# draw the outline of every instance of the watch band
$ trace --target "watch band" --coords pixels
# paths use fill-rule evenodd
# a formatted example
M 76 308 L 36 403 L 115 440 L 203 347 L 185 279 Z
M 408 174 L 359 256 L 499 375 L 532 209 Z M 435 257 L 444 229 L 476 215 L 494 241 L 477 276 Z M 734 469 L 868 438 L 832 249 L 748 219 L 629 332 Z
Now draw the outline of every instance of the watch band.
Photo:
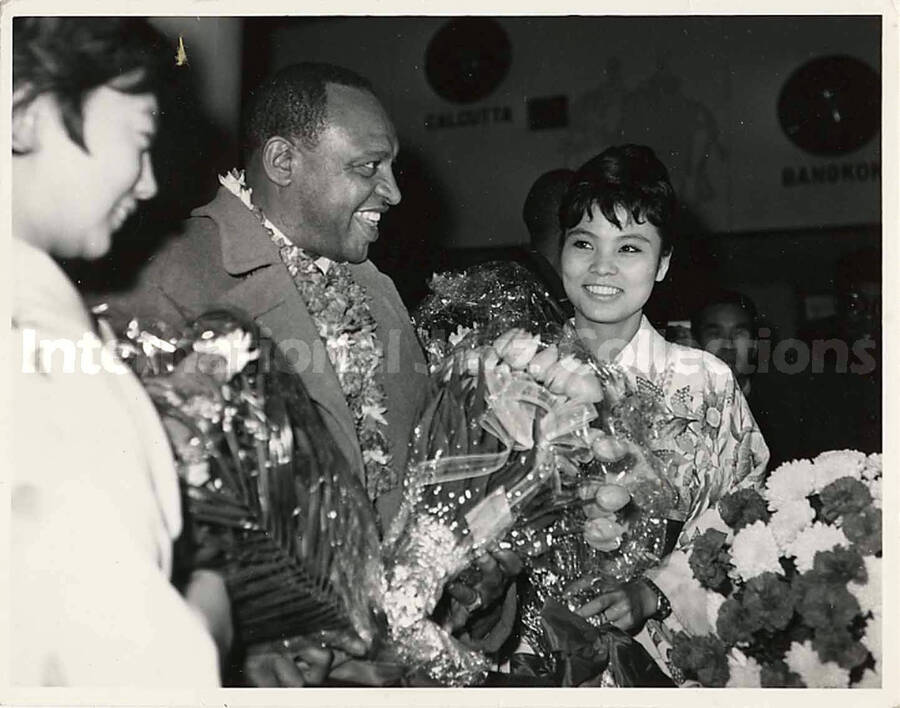
M 643 580 L 654 593 L 657 598 L 657 605 L 655 613 L 650 618 L 661 621 L 666 619 L 672 613 L 671 605 L 667 597 L 653 581 L 648 578 L 644 577 Z

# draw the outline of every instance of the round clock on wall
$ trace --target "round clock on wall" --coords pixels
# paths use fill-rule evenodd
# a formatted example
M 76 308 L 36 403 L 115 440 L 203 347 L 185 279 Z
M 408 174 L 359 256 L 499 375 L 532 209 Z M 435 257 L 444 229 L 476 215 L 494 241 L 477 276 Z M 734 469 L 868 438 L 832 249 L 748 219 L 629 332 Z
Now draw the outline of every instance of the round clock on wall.
M 506 33 L 497 21 L 483 17 L 467 17 L 448 21 L 431 39 L 426 52 L 425 69 L 428 82 L 436 93 L 448 101 L 464 104 L 473 102 L 489 96 L 505 78 L 511 64 L 511 46 Z
M 778 116 L 782 129 L 791 141 L 806 152 L 821 156 L 832 156 L 853 152 L 867 143 L 879 131 L 881 115 L 881 90 L 880 77 L 870 66 L 854 57 L 840 55 L 816 58 L 804 64 L 792 74 L 782 88 L 778 102 Z

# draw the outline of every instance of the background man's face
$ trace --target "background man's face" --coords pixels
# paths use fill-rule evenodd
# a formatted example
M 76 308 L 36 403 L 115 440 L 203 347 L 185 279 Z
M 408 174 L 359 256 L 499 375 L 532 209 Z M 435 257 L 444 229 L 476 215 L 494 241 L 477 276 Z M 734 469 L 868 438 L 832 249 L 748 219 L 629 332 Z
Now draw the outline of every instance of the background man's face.
M 729 365 L 737 379 L 744 379 L 753 372 L 756 346 L 756 340 L 749 315 L 736 304 L 715 304 L 706 308 L 701 317 L 700 327 L 697 335 L 700 346 Z
M 293 201 L 299 243 L 312 252 L 339 261 L 362 262 L 367 258 L 368 246 L 378 238 L 380 219 L 388 208 L 399 203 L 401 196 L 392 172 L 392 165 L 398 150 L 398 142 L 392 123 L 378 100 L 370 92 L 339 85 L 328 85 L 327 124 L 314 148 L 299 146 L 303 159 L 297 161 L 291 193 L 285 196 Z

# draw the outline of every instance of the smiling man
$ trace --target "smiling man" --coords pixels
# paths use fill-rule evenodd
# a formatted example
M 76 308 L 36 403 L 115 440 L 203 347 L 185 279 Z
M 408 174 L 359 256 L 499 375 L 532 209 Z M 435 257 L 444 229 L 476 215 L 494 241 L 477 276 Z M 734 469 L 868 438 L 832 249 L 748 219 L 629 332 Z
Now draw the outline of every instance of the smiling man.
M 392 122 L 367 80 L 346 69 L 326 64 L 304 63 L 285 67 L 255 90 L 247 110 L 244 138 L 246 169 L 220 177 L 221 187 L 213 201 L 193 211 L 181 235 L 173 238 L 145 269 L 135 290 L 114 302 L 121 312 L 178 323 L 212 306 L 235 307 L 251 315 L 301 379 L 337 445 L 360 476 L 386 529 L 397 509 L 410 435 L 427 385 L 427 368 L 406 310 L 392 281 L 367 260 L 369 246 L 378 239 L 381 218 L 402 199 L 391 168 L 400 146 Z M 251 649 L 241 681 L 263 686 L 292 686 L 321 682 L 328 672 L 331 655 L 318 647 L 308 647 L 298 662 L 279 645 Z M 452 628 L 464 630 L 469 614 L 503 601 L 511 573 L 490 555 L 480 559 L 481 579 L 474 586 L 451 584 Z M 364 670 L 345 666 L 340 680 L 360 681 Z
M 400 146 L 392 123 L 367 80 L 346 69 L 326 64 L 305 63 L 287 66 L 256 89 L 247 108 L 244 132 L 245 170 L 220 177 L 221 187 L 212 201 L 194 210 L 182 229 L 145 268 L 134 291 L 114 302 L 124 313 L 158 317 L 175 324 L 212 306 L 233 306 L 250 314 L 300 377 L 339 447 L 362 479 L 385 520 L 393 515 L 409 437 L 427 371 L 407 313 L 391 280 L 367 259 L 369 246 L 378 239 L 381 217 L 402 199 L 391 168 Z M 339 341 L 348 341 L 351 356 L 338 359 Z

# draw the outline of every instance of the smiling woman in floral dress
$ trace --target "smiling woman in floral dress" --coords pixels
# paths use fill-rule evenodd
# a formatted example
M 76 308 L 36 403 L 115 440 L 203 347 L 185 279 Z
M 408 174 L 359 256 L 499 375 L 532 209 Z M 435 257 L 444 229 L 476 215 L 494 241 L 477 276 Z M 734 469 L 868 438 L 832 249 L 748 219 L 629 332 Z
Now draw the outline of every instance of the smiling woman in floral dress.
M 635 387 L 659 400 L 666 412 L 665 432 L 653 441 L 654 452 L 665 459 L 680 497 L 677 515 L 686 520 L 678 544 L 682 548 L 693 538 L 698 517 L 725 494 L 740 486 L 760 484 L 769 453 L 749 408 L 728 366 L 708 353 L 665 341 L 642 313 L 656 283 L 665 278 L 673 251 L 672 221 L 677 201 L 665 168 L 649 147 L 634 145 L 611 147 L 581 167 L 575 174 L 561 204 L 560 215 L 563 230 L 561 258 L 563 284 L 576 313 L 567 335 L 572 346 L 598 361 L 619 364 Z M 596 615 L 624 630 L 639 634 L 640 639 L 665 669 L 668 629 L 706 613 L 679 590 L 690 573 L 683 550 L 676 550 L 645 576 L 595 597 L 578 610 L 584 616 Z

